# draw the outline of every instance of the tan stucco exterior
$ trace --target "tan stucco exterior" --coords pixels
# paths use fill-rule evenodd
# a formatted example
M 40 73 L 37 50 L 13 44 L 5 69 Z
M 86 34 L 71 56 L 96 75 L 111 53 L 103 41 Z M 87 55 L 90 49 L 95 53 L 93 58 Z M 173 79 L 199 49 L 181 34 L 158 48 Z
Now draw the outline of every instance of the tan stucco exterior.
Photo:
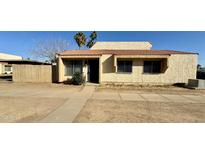
M 22 57 L 20 56 L 12 55 L 10 54 L 0 53 L 0 60 L 22 60 Z M 0 63 L 0 74 L 4 74 L 5 72 L 4 66 L 8 64 L 9 63 L 1 62 Z
M 100 72 L 101 74 L 101 83 L 122 83 L 151 84 L 166 84 L 183 83 L 187 83 L 189 78 L 190 79 L 194 79 L 196 78 L 197 60 L 197 55 L 195 54 L 187 54 L 189 55 L 181 54 L 170 55 L 167 59 L 167 66 L 166 70 L 162 73 L 156 74 L 144 74 L 143 71 L 143 62 L 146 58 L 132 58 L 133 62 L 132 71 L 132 73 L 122 73 L 112 72 L 110 67 L 103 67 L 102 71 Z M 113 58 L 112 60 L 112 55 L 103 55 L 101 58 L 101 62 L 105 64 L 105 65 L 109 63 L 114 63 Z M 158 59 L 157 57 L 153 59 Z M 111 69 L 115 69 L 114 67 Z M 159 59 L 161 59 L 160 56 Z
M 198 54 L 180 54 L 162 55 L 164 56 L 156 55 L 130 56 L 117 56 L 110 54 L 103 54 L 100 56 L 63 56 L 58 56 L 58 74 L 59 82 L 63 82 L 72 76 L 65 76 L 64 73 L 65 66 L 63 62 L 64 60 L 75 59 L 80 59 L 84 60 L 92 58 L 99 59 L 99 83 L 103 84 L 110 83 L 136 84 L 166 84 L 183 83 L 187 83 L 189 79 L 196 79 L 197 63 Z M 147 59 L 154 60 L 159 59 L 164 62 L 163 66 L 164 72 L 157 74 L 143 74 L 143 68 L 144 60 Z M 118 58 L 123 59 L 128 59 L 133 61 L 132 69 L 132 73 L 120 73 L 116 72 L 117 68 L 116 61 Z M 85 63 L 83 63 L 83 73 L 86 78 L 87 75 L 87 67 Z
M 2 74 L 4 69 L 3 65 L 4 64 L 0 63 L 0 74 Z
M 91 48 L 91 50 L 150 50 L 152 48 L 152 44 L 149 42 L 96 42 Z
M 83 66 L 82 70 L 83 74 L 85 77 L 85 78 L 87 82 L 88 78 L 87 74 L 88 68 L 85 62 L 86 60 L 93 59 L 97 59 L 99 60 L 99 71 L 100 69 L 100 61 L 99 59 L 101 58 L 98 56 L 91 56 L 93 57 L 87 56 L 74 56 L 76 57 L 68 56 L 64 56 L 56 58 L 59 60 L 57 60 L 58 70 L 58 81 L 61 82 L 68 80 L 66 79 L 70 79 L 73 77 L 71 76 L 66 76 L 65 73 L 65 63 L 63 63 L 67 60 L 82 60 L 83 64 Z M 100 71 L 99 72 L 100 74 Z
M 10 74 L 12 71 L 12 67 L 11 67 L 11 71 L 9 71 L 9 72 L 5 70 L 5 67 L 9 65 L 9 66 L 12 66 L 5 62 L 0 62 L 0 74 L 5 74 L 6 73 Z

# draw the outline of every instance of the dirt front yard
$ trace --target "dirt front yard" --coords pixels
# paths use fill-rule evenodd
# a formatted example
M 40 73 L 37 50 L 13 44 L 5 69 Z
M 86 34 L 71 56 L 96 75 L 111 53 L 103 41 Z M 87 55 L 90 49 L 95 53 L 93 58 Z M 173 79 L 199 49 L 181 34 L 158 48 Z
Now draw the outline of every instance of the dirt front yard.
M 68 86 L 53 84 L 33 84 L 29 83 L 25 84 L 21 83 L 11 83 L 7 82 L 9 83 L 0 83 L 0 122 L 38 122 L 56 110 L 61 106 L 67 101 L 69 100 L 69 99 L 72 94 L 81 90 L 81 87 Z
M 74 86 L 58 84 L 33 84 L 29 83 L 25 84 L 21 83 L 0 83 L 0 122 L 205 122 L 205 90 L 191 90 L 182 88 L 170 87 L 113 87 L 89 86 Z
M 101 88 L 99 87 L 93 95 L 91 99 L 89 99 L 80 114 L 76 117 L 75 122 L 205 122 L 205 90 L 192 90 L 180 88 L 172 87 L 145 88 L 138 88 L 134 89 L 130 88 Z

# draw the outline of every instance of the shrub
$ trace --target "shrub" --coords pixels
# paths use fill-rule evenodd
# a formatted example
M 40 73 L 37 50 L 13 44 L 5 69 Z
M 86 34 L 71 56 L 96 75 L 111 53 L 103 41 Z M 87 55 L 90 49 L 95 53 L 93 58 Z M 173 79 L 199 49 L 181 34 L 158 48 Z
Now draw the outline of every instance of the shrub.
M 82 73 L 76 72 L 75 74 L 74 72 L 72 79 L 72 83 L 75 85 L 80 85 L 84 83 L 85 82 L 85 78 L 84 78 Z
M 72 84 L 72 79 L 68 79 L 65 81 L 62 82 L 65 84 Z
M 186 83 L 174 83 L 173 86 L 180 87 L 185 87 Z

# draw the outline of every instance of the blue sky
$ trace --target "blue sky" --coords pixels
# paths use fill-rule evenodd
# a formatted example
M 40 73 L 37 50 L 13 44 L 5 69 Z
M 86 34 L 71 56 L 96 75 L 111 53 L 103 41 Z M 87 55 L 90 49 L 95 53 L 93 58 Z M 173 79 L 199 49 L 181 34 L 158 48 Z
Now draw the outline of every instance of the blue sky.
M 199 52 L 199 64 L 205 65 L 205 32 L 153 32 L 145 31 L 147 32 L 129 31 L 118 31 L 120 32 L 114 31 L 98 31 L 98 41 L 148 41 L 152 43 L 153 49 L 157 49 L 161 50 L 166 49 L 173 50 L 186 51 Z M 57 31 L 45 32 L 0 32 L 0 52 L 14 54 L 22 56 L 25 58 L 31 57 L 30 51 L 35 47 L 35 43 L 39 40 L 44 40 L 52 38 L 60 38 L 68 40 L 69 44 L 68 49 L 78 49 L 73 37 L 76 32 L 68 31 L 69 32 Z M 89 37 L 90 32 L 83 32 Z

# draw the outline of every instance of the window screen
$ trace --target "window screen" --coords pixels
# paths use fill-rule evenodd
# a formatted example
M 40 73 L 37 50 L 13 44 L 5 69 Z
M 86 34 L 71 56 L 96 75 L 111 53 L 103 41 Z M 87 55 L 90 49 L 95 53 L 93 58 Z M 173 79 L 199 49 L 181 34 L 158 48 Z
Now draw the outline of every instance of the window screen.
M 144 61 L 144 73 L 160 73 L 161 71 L 161 61 Z
M 118 72 L 132 72 L 132 61 L 117 61 Z
M 67 76 L 71 76 L 75 73 L 77 72 L 82 73 L 82 61 L 80 60 L 69 60 L 71 61 L 67 61 L 63 62 L 65 63 L 65 75 Z

